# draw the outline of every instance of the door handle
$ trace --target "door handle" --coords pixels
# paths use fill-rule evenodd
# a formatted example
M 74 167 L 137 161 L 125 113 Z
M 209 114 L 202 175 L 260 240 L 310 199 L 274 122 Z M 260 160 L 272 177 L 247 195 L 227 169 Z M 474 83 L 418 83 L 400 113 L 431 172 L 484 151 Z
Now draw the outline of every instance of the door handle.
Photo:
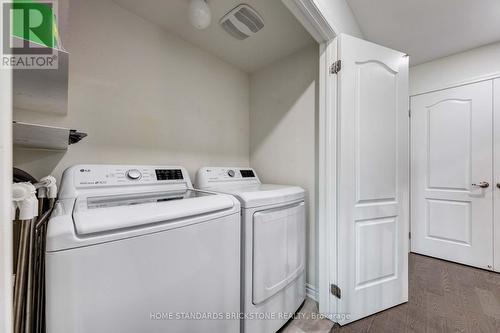
M 496 187 L 500 189 L 500 183 L 498 183 L 497 182 Z
M 485 189 L 483 188 L 487 188 L 489 187 L 489 183 L 485 181 L 483 181 L 478 184 L 476 184 L 474 183 L 470 185 L 475 186 Z M 496 186 L 500 188 L 500 184 L 496 184 L 498 185 Z

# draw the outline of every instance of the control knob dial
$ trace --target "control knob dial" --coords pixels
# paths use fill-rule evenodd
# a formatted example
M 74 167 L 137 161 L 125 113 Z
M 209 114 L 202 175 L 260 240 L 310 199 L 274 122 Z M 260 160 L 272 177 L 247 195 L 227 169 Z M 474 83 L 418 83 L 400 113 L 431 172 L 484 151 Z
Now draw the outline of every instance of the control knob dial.
M 142 176 L 141 172 L 139 170 L 135 169 L 131 169 L 126 172 L 127 179 L 128 178 L 132 180 L 137 180 L 141 178 Z

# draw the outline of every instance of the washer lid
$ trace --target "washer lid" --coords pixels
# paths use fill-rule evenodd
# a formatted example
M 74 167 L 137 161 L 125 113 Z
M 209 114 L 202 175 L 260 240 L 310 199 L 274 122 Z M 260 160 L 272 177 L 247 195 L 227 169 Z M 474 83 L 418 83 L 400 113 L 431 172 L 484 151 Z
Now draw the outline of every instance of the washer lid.
M 165 222 L 214 212 L 233 208 L 234 204 L 230 197 L 201 191 L 187 190 L 183 191 L 175 191 L 140 193 L 135 193 L 123 195 L 95 196 L 82 196 L 77 198 L 73 213 L 73 217 L 76 233 L 82 235 L 104 232 L 118 229 L 131 228 L 154 223 Z
M 248 185 L 222 185 L 215 187 L 211 187 L 208 189 L 215 191 L 230 194 L 236 196 L 240 201 L 243 208 L 249 208 L 290 202 L 304 199 L 305 191 L 301 187 L 284 185 L 264 184 L 250 184 Z

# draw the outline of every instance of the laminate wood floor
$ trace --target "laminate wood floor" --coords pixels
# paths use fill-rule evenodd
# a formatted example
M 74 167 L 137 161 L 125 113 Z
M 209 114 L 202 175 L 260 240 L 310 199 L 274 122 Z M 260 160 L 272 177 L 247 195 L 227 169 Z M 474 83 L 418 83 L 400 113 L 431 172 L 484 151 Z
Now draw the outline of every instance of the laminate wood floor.
M 279 333 L 354 333 L 369 332 L 373 333 L 434 332 L 446 332 L 495 333 L 500 332 L 500 274 L 415 254 L 409 254 L 409 302 L 344 326 L 340 327 L 325 319 L 312 318 L 314 313 L 318 311 L 317 303 L 308 299 L 299 311 L 304 317 L 290 321 Z

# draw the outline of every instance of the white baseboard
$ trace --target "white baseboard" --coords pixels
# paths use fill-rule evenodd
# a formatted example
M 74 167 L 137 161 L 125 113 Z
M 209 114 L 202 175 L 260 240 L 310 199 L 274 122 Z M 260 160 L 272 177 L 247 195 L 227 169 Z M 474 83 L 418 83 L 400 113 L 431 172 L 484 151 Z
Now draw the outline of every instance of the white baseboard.
M 307 297 L 312 299 L 317 302 L 318 302 L 319 298 L 318 295 L 318 291 L 315 286 L 312 285 L 308 283 L 306 285 L 306 295 Z

